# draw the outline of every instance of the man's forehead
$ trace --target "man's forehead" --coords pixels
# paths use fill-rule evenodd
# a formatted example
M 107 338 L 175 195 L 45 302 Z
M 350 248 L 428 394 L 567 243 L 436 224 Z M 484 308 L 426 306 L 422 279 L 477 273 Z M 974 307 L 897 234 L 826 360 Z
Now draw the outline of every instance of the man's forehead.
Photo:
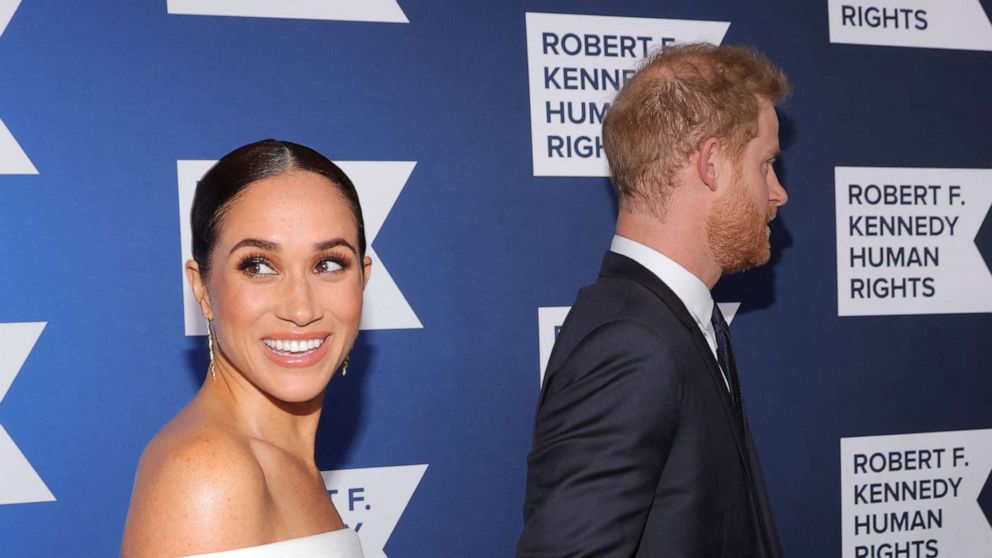
M 778 135 L 778 120 L 774 108 L 769 104 L 766 106 L 762 106 L 758 119 L 758 135 L 751 139 L 747 146 L 748 151 L 763 159 L 776 156 L 780 153 L 780 147 Z
M 766 102 L 761 108 L 758 119 L 759 127 L 759 134 L 764 135 L 766 134 L 773 137 L 776 144 L 778 143 L 779 120 L 775 108 L 771 104 Z

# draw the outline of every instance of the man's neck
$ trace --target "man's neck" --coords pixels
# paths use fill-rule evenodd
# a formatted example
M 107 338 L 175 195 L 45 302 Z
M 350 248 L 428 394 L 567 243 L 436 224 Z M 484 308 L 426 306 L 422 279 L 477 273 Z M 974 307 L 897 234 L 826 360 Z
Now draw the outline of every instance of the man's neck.
M 679 264 L 702 281 L 711 290 L 721 276 L 721 270 L 710 255 L 705 229 L 705 223 L 693 222 L 677 217 L 681 212 L 669 211 L 663 220 L 648 212 L 632 211 L 621 208 L 617 219 L 616 234 L 637 242 L 657 251 Z

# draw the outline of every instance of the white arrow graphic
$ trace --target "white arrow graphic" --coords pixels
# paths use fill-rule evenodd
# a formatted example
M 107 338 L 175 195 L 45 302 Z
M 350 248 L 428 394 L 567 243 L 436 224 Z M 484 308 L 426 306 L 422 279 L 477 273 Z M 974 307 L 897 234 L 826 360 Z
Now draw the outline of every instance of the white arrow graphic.
M 409 23 L 408 19 L 396 0 L 167 0 L 167 13 L 178 15 L 197 15 L 324 20 L 333 20 L 396 23 Z
M 30 175 L 39 174 L 36 169 L 4 123 L 0 119 L 0 174 L 21 175 Z M 0 0 L 0 37 L 4 32 L 20 3 L 20 0 Z
M 347 526 L 357 532 L 362 542 L 364 554 L 367 558 L 387 558 L 384 547 L 427 469 L 427 464 L 415 465 L 322 471 L 322 477 L 336 509 Z
M 54 496 L 16 445 L 4 428 L 0 425 L 0 505 L 9 504 L 54 501 Z M 42 322 L 34 323 L 0 323 L 0 402 L 1 402 L 42 332 L 46 324 Z
M 829 23 L 831 43 L 992 51 L 992 26 L 979 0 L 941 0 L 937 2 L 929 0 L 829 0 Z
M 0 36 L 1 36 L 12 18 L 20 3 L 20 0 L 0 0 Z
M 376 254 L 372 244 L 416 165 L 416 162 L 388 162 L 342 161 L 337 164 L 346 172 L 356 186 L 362 206 L 368 246 L 367 253 L 376 262 L 367 286 L 361 321 L 361 329 L 367 330 L 388 329 L 419 329 L 423 326 L 384 265 Z
M 0 174 L 21 175 L 34 175 L 39 173 L 4 123 L 0 119 Z
M 365 291 L 361 325 L 362 330 L 401 329 L 417 329 L 423 326 L 372 246 L 389 213 L 415 166 L 416 162 L 399 161 L 336 161 L 337 165 L 345 172 L 356 186 L 362 206 L 368 248 L 367 253 L 373 260 L 373 270 Z M 179 203 L 180 233 L 182 248 L 182 263 L 192 258 L 189 216 L 197 182 L 216 161 L 207 160 L 179 160 L 177 164 Z M 184 292 L 185 331 L 187 336 L 207 334 L 206 324 L 188 285 Z

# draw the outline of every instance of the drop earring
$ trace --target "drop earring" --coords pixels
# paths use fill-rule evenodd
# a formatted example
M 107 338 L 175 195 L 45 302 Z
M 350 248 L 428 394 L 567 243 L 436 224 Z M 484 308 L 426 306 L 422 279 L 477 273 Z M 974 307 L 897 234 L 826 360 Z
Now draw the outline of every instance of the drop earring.
M 214 357 L 213 344 L 214 346 L 213 333 L 212 320 L 208 322 L 208 352 L 210 361 L 208 369 L 214 381 L 216 381 L 216 372 L 214 366 Z
M 350 353 L 343 361 L 341 369 L 342 376 L 346 376 L 347 374 L 350 356 Z

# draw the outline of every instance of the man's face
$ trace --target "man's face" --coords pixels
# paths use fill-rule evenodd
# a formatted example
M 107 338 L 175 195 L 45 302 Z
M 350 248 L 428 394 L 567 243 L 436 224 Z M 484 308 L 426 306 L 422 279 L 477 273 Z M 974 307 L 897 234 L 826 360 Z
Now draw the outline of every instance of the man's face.
M 721 268 L 724 274 L 733 273 L 764 264 L 770 257 L 769 229 L 768 223 L 775 218 L 777 208 L 787 202 L 788 197 L 778 179 L 773 166 L 774 159 L 779 154 L 778 119 L 773 106 L 767 100 L 759 99 L 760 109 L 758 120 L 759 134 L 748 143 L 741 158 L 738 171 L 734 173 L 732 184 L 725 194 L 718 199 L 708 214 L 706 226 L 710 248 L 715 261 Z

